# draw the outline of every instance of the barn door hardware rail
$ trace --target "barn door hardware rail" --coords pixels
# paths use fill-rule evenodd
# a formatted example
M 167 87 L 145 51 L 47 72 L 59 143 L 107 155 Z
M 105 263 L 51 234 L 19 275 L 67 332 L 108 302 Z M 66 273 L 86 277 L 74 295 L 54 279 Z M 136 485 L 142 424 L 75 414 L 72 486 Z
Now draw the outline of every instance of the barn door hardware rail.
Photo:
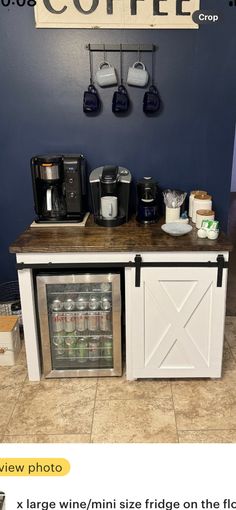
M 187 267 L 195 267 L 210 268 L 214 267 L 217 268 L 217 287 L 222 287 L 223 275 L 223 269 L 229 267 L 228 263 L 221 254 L 217 256 L 216 262 L 156 262 L 143 262 L 141 255 L 137 254 L 135 257 L 135 260 L 133 264 L 132 263 L 128 264 L 135 267 L 135 287 L 140 287 L 141 281 L 141 268 L 144 267 Z
M 157 49 L 156 45 L 150 44 L 87 44 L 85 48 L 90 51 L 95 52 L 128 52 L 153 52 Z

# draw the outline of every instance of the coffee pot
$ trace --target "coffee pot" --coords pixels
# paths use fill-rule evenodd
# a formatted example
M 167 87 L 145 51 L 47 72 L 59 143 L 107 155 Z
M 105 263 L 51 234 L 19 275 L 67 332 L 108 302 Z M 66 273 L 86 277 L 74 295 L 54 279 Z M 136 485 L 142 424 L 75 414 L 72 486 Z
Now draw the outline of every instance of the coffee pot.
M 64 218 L 66 214 L 66 207 L 65 200 L 63 194 L 62 182 L 61 175 L 61 168 L 60 170 L 61 163 L 59 159 L 58 161 L 43 163 L 40 166 L 40 179 L 42 182 L 42 214 L 44 218 L 49 218 L 56 221 Z

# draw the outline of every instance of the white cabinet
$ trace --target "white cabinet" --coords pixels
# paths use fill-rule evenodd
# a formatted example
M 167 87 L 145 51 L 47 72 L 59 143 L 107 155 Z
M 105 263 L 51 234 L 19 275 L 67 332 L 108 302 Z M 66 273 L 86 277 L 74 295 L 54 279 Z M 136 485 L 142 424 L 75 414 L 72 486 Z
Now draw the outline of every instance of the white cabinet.
M 221 372 L 225 311 L 227 269 L 223 270 L 222 286 L 217 287 L 217 267 L 141 267 L 140 287 L 134 287 L 135 275 L 135 269 L 126 268 L 126 315 L 127 379 L 150 378 L 221 377 Z

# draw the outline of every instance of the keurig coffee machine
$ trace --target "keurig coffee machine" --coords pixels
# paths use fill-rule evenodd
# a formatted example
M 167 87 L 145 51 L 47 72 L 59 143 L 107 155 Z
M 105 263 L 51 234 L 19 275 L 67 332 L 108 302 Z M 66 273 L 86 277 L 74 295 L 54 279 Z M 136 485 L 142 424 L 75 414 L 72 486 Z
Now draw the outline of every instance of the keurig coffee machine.
M 131 174 L 128 169 L 118 166 L 105 166 L 94 169 L 89 178 L 91 189 L 93 208 L 95 222 L 103 226 L 111 227 L 120 225 L 123 223 L 128 221 L 129 213 L 129 202 L 131 179 L 132 179 Z
M 137 214 L 136 219 L 141 223 L 155 223 L 163 214 L 163 199 L 161 190 L 158 185 L 152 177 L 145 177 L 137 182 Z
M 87 206 L 86 179 L 86 166 L 84 157 L 81 155 L 40 155 L 32 158 L 31 165 L 35 210 L 37 215 L 36 222 L 82 222 Z

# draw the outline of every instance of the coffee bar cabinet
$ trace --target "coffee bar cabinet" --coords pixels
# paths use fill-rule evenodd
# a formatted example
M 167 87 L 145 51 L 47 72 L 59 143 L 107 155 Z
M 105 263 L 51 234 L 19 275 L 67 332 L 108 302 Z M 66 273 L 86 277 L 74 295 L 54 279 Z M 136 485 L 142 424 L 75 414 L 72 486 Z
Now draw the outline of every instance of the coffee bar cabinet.
M 215 267 L 210 267 L 209 260 L 211 255 L 202 253 L 200 260 L 196 255 L 182 257 L 182 265 L 186 259 L 186 267 L 178 267 L 176 256 L 169 257 L 169 267 L 161 267 L 165 263 L 159 254 L 154 260 L 160 263 L 160 267 L 144 267 L 141 271 L 140 286 L 136 287 L 131 285 L 135 277 L 133 270 L 126 274 L 126 310 L 128 319 L 128 330 L 127 375 L 129 379 L 144 378 L 153 378 L 220 377 L 221 373 L 225 312 L 227 271 L 225 268 L 220 286 L 217 286 L 217 271 Z M 211 257 L 213 265 L 215 260 Z
M 121 307 L 125 324 L 126 366 L 126 378 L 130 380 L 142 378 L 221 378 L 228 263 L 231 244 L 222 232 L 216 241 L 199 239 L 195 228 L 185 236 L 173 238 L 165 234 L 161 228 L 161 223 L 145 226 L 137 223 L 135 219 L 114 228 L 105 228 L 95 224 L 91 217 L 85 227 L 29 227 L 11 246 L 10 251 L 16 254 L 24 327 L 29 380 L 38 380 L 42 377 L 75 377 L 95 375 L 121 375 Z
M 47 274 L 40 274 L 36 276 L 38 311 L 43 363 L 44 377 L 83 377 L 103 375 L 121 375 L 121 307 L 120 274 L 95 274 L 91 273 L 81 274 Z

